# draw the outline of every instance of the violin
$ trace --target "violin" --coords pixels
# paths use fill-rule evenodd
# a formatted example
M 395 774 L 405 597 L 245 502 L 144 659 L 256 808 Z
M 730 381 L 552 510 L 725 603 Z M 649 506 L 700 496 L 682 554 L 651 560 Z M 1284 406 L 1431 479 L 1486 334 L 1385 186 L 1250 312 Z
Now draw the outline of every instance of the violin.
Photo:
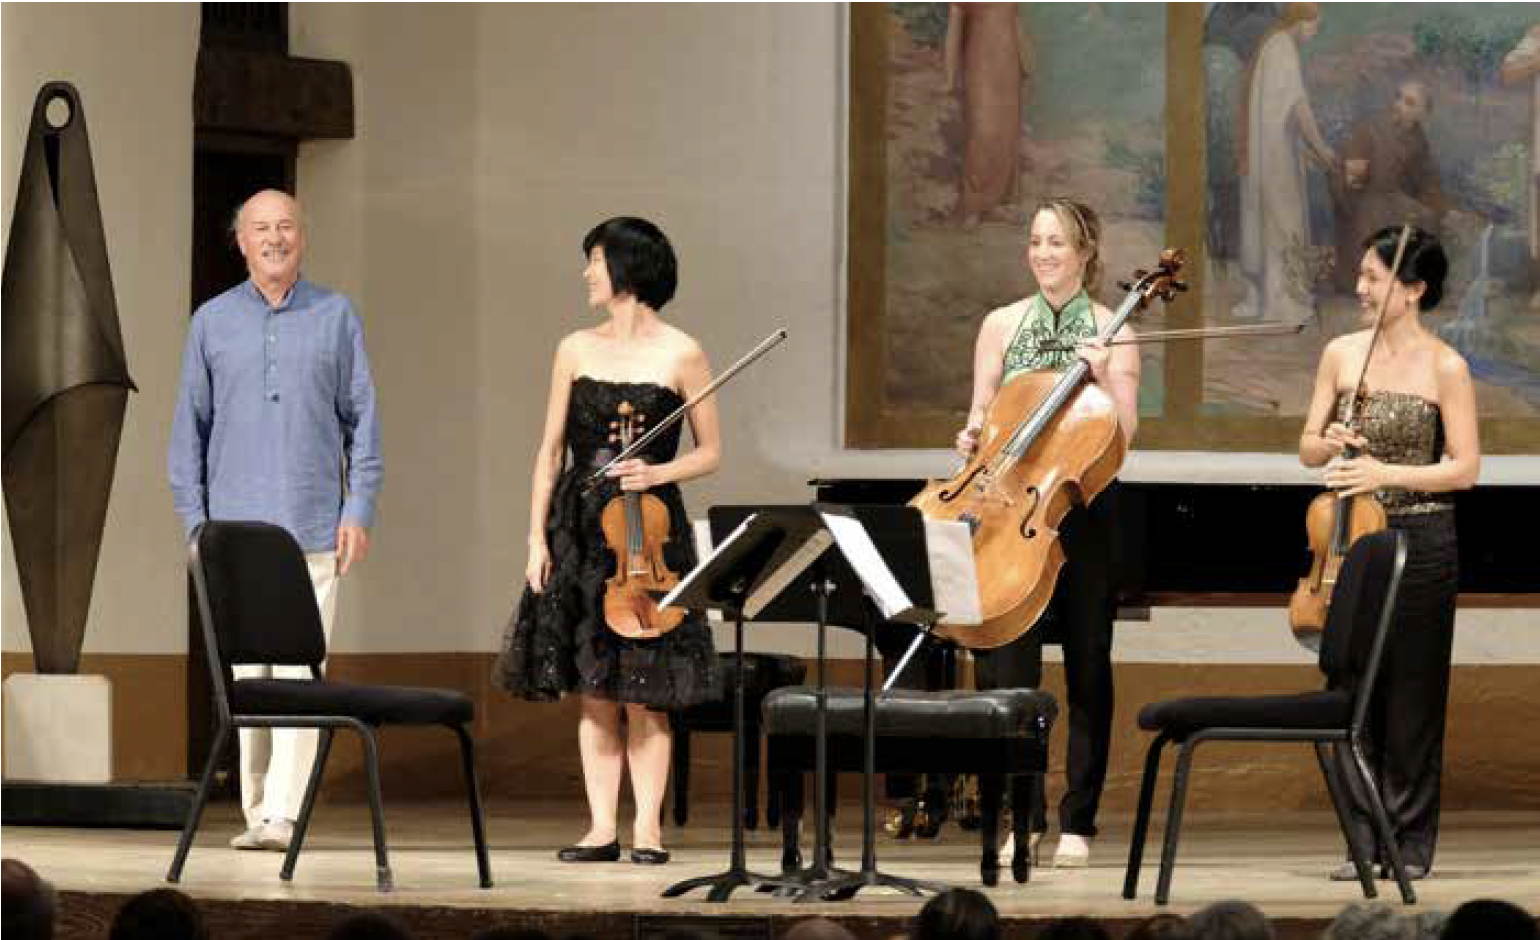
M 1309 573 L 1299 581 L 1289 603 L 1289 623 L 1295 639 L 1308 649 L 1318 652 L 1335 583 L 1349 549 L 1360 537 L 1385 529 L 1388 524 L 1386 513 L 1374 494 L 1360 494 L 1344 498 L 1329 490 L 1313 498 L 1306 514 L 1306 529 L 1312 560 Z M 1381 302 L 1362 368 L 1342 422 L 1357 433 L 1356 420 L 1367 392 L 1366 375 L 1392 291 L 1388 290 Z M 1391 281 L 1395 283 L 1411 229 L 1410 225 L 1403 225 L 1391 267 Z M 1349 460 L 1359 455 L 1358 448 L 1346 446 L 1342 455 Z
M 601 512 L 601 527 L 606 543 L 616 560 L 616 572 L 606 583 L 603 607 L 606 625 L 615 633 L 629 639 L 655 639 L 679 626 L 686 614 L 682 608 L 660 609 L 655 599 L 677 585 L 680 576 L 667 567 L 662 553 L 670 531 L 669 510 L 662 500 L 652 494 L 627 491 L 611 499 Z M 611 440 L 623 449 L 631 447 L 638 430 L 645 422 L 645 416 L 635 412 L 629 402 L 622 402 L 617 409 L 618 420 L 611 422 Z
M 1091 369 L 1082 359 L 1062 373 L 1027 372 L 1004 384 L 988 407 L 975 451 L 954 478 L 933 482 L 910 502 L 928 518 L 967 522 L 972 533 L 982 615 L 981 625 L 937 626 L 935 632 L 969 648 L 995 648 L 1017 639 L 1038 622 L 1048 604 L 1065 557 L 1057 527 L 1073 506 L 1090 504 L 1117 475 L 1127 448 L 1111 395 L 1088 379 Z M 1129 292 L 1098 339 L 1108 343 L 1134 313 L 1155 297 L 1167 302 L 1187 286 L 1176 278 L 1185 260 L 1181 249 L 1166 249 L 1155 272 L 1135 271 L 1136 283 L 1123 285 Z

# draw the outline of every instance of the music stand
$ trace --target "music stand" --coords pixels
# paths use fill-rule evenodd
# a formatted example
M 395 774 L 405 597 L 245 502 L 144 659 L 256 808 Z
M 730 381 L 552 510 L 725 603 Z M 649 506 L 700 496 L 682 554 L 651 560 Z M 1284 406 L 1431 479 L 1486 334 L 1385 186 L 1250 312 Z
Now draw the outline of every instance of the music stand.
M 794 889 L 798 886 L 787 879 L 756 874 L 747 869 L 743 832 L 744 696 L 744 622 L 762 609 L 783 583 L 780 579 L 793 577 L 832 543 L 816 518 L 803 507 L 782 507 L 800 511 L 787 513 L 769 512 L 749 516 L 660 601 L 660 607 L 676 606 L 697 610 L 717 610 L 734 621 L 735 661 L 731 823 L 732 837 L 729 868 L 719 874 L 688 879 L 672 884 L 662 892 L 662 897 L 676 897 L 700 887 L 709 887 L 707 902 L 722 903 L 740 886 L 764 886 L 771 889 Z
M 947 889 L 947 885 L 887 875 L 877 870 L 875 854 L 875 714 L 872 660 L 875 627 L 874 603 L 885 619 L 931 626 L 938 616 L 932 609 L 932 571 L 929 563 L 927 525 L 916 509 L 894 506 L 849 506 L 819 503 L 808 506 L 770 507 L 715 507 L 710 514 L 714 534 L 724 532 L 746 515 L 758 513 L 798 519 L 808 532 L 808 547 L 792 560 L 801 563 L 784 565 L 773 580 L 769 579 L 751 616 L 764 621 L 817 622 L 819 677 L 814 739 L 814 796 L 815 834 L 812 864 L 788 878 L 796 887 L 782 889 L 804 901 L 816 898 L 848 898 L 864 886 L 881 885 L 914 894 Z M 863 834 L 862 865 L 858 872 L 831 869 L 827 803 L 827 753 L 825 633 L 831 623 L 864 630 L 867 639 L 864 701 Z M 974 596 L 958 607 L 977 608 L 970 542 L 965 533 L 957 542 L 968 563 L 964 590 Z

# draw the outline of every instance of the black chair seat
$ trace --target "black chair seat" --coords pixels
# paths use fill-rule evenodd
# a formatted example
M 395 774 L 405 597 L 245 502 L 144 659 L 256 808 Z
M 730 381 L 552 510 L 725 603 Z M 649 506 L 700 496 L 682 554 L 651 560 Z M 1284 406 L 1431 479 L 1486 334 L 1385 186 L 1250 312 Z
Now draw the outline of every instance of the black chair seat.
M 1138 725 L 1146 731 L 1164 731 L 1172 738 L 1180 740 L 1195 732 L 1212 728 L 1256 729 L 1263 728 L 1321 729 L 1344 728 L 1350 720 L 1353 698 L 1347 690 L 1336 689 L 1293 694 L 1244 697 L 1197 697 L 1154 702 L 1142 707 L 1138 717 Z
M 299 679 L 240 679 L 231 686 L 231 704 L 234 711 L 244 715 L 295 715 L 343 716 L 355 718 L 367 724 L 459 725 L 474 720 L 474 705 L 465 694 L 450 689 L 366 685 Z
M 1039 690 L 1025 689 L 923 691 L 894 689 L 877 698 L 876 731 L 878 738 L 935 738 L 985 740 L 1037 738 L 1056 719 L 1057 707 L 1053 697 Z M 817 718 L 817 691 L 815 687 L 798 686 L 775 690 L 764 700 L 765 732 L 771 736 L 813 736 Z M 861 737 L 864 727 L 864 695 L 860 688 L 831 688 L 827 690 L 826 720 L 829 735 Z
M 753 724 L 759 715 L 758 705 L 772 690 L 802 682 L 806 674 L 806 665 L 798 656 L 758 653 L 744 653 L 744 696 L 747 710 L 745 719 Z M 723 693 L 719 698 L 699 703 L 674 713 L 693 730 L 715 730 L 730 731 L 733 723 L 733 698 L 737 680 L 735 658 L 732 654 L 720 654 L 719 664 L 723 677 Z

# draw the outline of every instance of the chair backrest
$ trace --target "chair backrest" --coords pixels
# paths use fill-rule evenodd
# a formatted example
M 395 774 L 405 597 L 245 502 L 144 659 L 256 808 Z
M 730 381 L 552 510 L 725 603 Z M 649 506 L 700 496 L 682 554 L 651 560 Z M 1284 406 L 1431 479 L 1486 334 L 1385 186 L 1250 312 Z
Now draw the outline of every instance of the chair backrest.
M 318 665 L 325 659 L 326 647 L 320 613 L 303 551 L 293 537 L 280 526 L 257 522 L 208 521 L 194 533 L 189 558 L 203 621 L 204 635 L 217 683 L 228 666 L 243 664 Z
M 1333 688 L 1348 688 L 1359 700 L 1359 713 L 1371 693 L 1389 626 L 1393 617 L 1406 555 L 1405 538 L 1399 531 L 1389 529 L 1359 538 L 1351 548 L 1341 568 L 1332 596 L 1319 654 L 1319 664 Z

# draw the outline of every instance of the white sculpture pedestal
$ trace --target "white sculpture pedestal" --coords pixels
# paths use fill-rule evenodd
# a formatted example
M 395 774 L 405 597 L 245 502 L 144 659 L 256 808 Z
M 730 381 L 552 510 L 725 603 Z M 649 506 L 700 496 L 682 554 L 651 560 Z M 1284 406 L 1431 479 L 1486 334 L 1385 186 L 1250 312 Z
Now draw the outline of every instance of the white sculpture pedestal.
M 112 779 L 111 684 L 105 676 L 79 675 L 48 675 L 17 673 L 4 680 L 4 777 L 5 781 L 77 784 L 106 784 Z

